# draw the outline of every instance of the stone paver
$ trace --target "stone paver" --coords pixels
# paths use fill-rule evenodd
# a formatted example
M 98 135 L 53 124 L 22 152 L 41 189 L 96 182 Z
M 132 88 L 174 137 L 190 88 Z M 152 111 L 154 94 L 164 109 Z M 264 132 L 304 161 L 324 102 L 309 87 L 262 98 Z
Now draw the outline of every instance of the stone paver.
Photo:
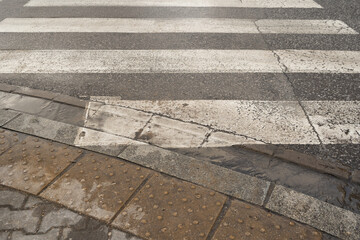
M 33 210 L 9 210 L 11 209 L 5 207 L 1 207 L 0 210 L 0 230 L 1 230 L 24 229 L 25 231 L 30 232 L 35 232 L 36 230 L 37 225 L 41 217 L 37 216 L 33 216 Z
M 28 197 L 24 208 L 13 210 L 0 206 L 0 240 L 84 240 L 106 240 L 110 239 L 115 240 L 140 240 L 130 234 L 115 230 L 110 231 L 108 227 L 102 222 L 78 214 L 62 207 L 58 205 L 24 193 L 23 195 Z M 6 195 L 11 196 L 16 196 L 17 191 L 0 187 L 0 196 Z M 8 198 L 4 199 L 3 204 L 9 206 L 14 199 Z M 40 228 L 36 229 L 39 223 Z M 9 235 L 13 236 L 8 239 Z
M 1 192 L 0 199 L 0 206 L 11 206 L 11 207 L 16 209 L 21 207 L 24 201 L 26 196 L 23 194 L 19 192 L 13 191 L 5 190 Z
M 264 180 L 220 167 L 210 163 L 208 163 L 167 150 L 149 145 L 143 146 L 128 146 L 119 156 L 119 157 L 127 160 L 182 179 L 191 182 L 210 188 L 222 193 L 230 195 L 255 204 L 262 205 L 269 187 L 270 183 Z
M 82 218 L 83 217 L 73 212 L 66 209 L 59 209 L 61 210 L 51 212 L 45 216 L 44 217 L 39 230 L 41 232 L 47 232 L 50 228 L 55 227 L 65 226 L 69 226 L 77 224 Z
M 27 137 L 0 156 L 0 180 L 2 184 L 11 187 L 34 194 L 38 193 L 70 164 L 81 154 L 81 151 L 74 148 L 33 137 Z
M 221 210 L 226 199 L 226 196 L 192 184 L 182 181 L 156 174 L 146 184 L 134 197 L 131 201 L 113 222 L 114 226 L 124 229 L 138 236 L 148 239 L 205 239 Z
M 0 129 L 0 154 L 1 154 L 7 150 L 7 149 L 16 144 L 20 141 L 25 138 L 25 135 L 16 133 L 11 131 L 3 130 L 5 129 Z
M 18 115 L 20 114 L 12 111 L 6 110 L 4 110 L 0 109 L 0 126 L 4 125 L 5 124 Z
M 255 240 L 264 239 L 304 239 L 311 240 L 311 239 L 322 240 L 322 234 L 314 229 L 295 222 L 278 215 L 273 214 L 262 209 L 237 200 L 233 200 L 230 207 L 212 239 L 214 240 L 233 239 L 251 239 Z
M 16 231 L 12 233 L 12 235 L 11 240 L 57 240 L 59 235 L 60 235 L 60 230 L 58 229 L 53 229 L 49 231 L 49 232 L 41 234 L 31 235 L 27 235 L 20 231 Z
M 72 209 L 82 212 L 102 220 L 109 221 L 116 213 L 125 202 L 134 192 L 147 177 L 150 172 L 149 170 L 113 158 L 109 158 L 103 155 L 97 154 L 87 154 L 73 167 L 64 175 L 62 176 L 52 185 L 40 195 L 50 200 L 58 202 L 67 206 Z
M 353 213 L 349 211 L 321 201 L 307 195 L 305 195 L 287 188 L 277 185 L 274 189 L 272 194 L 266 206 L 269 209 L 291 218 L 308 224 L 333 235 L 345 239 L 357 239 L 360 235 L 360 215 Z
M 118 230 L 113 230 L 112 229 L 111 234 L 110 240 L 141 240 L 141 239 L 130 235 L 127 233 L 122 232 Z

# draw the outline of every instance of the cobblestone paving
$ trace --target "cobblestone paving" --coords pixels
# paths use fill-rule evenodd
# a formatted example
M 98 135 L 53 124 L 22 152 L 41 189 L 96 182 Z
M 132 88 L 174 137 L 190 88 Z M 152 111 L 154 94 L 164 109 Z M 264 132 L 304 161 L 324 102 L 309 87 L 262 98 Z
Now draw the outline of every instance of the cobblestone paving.
M 84 240 L 140 240 L 138 238 L 126 233 L 110 228 L 106 225 L 94 219 L 81 215 L 57 205 L 33 196 L 32 196 L 2 187 L 0 187 L 0 240 Z

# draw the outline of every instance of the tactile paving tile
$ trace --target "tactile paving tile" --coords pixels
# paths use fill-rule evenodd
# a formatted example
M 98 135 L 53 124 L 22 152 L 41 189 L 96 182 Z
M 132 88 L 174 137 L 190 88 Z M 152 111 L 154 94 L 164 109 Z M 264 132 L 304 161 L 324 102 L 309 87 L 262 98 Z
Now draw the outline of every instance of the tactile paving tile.
M 109 221 L 129 198 L 147 177 L 151 171 L 141 167 L 114 158 L 110 158 L 104 155 L 91 153 L 84 156 L 79 162 L 45 190 L 41 195 L 42 196 L 52 201 L 55 201 L 75 210 L 102 220 Z
M 8 150 L 0 156 L 0 178 L 1 184 L 22 190 L 33 194 L 37 194 L 81 154 L 81 151 L 74 148 L 33 137 L 26 137 Z
M 19 134 L 14 132 L 2 129 L 0 129 L 0 154 L 4 153 L 4 152 L 12 146 L 16 144 L 20 141 L 25 138 L 25 135 Z
M 155 174 L 135 196 L 125 208 L 120 213 L 114 221 L 113 225 L 146 239 L 169 239 L 174 240 L 179 239 L 183 240 L 188 239 L 205 239 L 210 231 L 226 200 L 226 196 L 218 193 L 213 192 L 202 187 L 194 185 L 190 183 L 156 174 Z
M 239 239 L 245 240 L 249 239 L 256 240 L 260 240 L 279 239 L 283 240 L 287 239 L 289 240 L 304 239 L 308 240 L 317 239 L 322 239 L 322 234 L 316 230 L 312 228 L 295 222 L 289 219 L 266 211 L 258 207 L 247 204 L 237 200 L 231 201 L 231 206 L 228 210 L 225 216 L 212 239 L 214 240 Z

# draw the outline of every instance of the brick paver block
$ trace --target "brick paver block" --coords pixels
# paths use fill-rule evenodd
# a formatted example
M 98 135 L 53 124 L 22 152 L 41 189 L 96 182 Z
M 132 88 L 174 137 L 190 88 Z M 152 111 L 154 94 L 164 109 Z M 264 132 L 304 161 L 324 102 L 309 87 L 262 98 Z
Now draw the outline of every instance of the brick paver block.
M 269 212 L 259 207 L 248 204 L 237 200 L 233 200 L 230 207 L 212 239 L 214 240 L 235 239 L 246 239 L 250 240 L 269 239 L 294 239 L 319 240 L 323 238 L 320 232 L 312 228 L 302 224 L 296 223 L 289 219 Z
M 120 213 L 113 223 L 113 225 L 146 239 L 167 239 L 171 240 L 182 239 L 205 239 L 210 231 L 225 202 L 226 196 L 196 185 L 173 178 L 167 177 L 157 174 L 155 174 L 135 196 L 131 201 Z
M 41 195 L 49 200 L 57 202 L 67 206 L 72 209 L 105 221 L 109 221 L 148 176 L 151 171 L 138 166 L 121 161 L 117 159 L 98 154 L 87 154 L 73 167 L 64 175 L 60 177 L 57 181 L 44 191 Z
M 81 151 L 74 148 L 33 137 L 26 137 L 8 150 L 4 154 L 0 155 L 0 183 L 4 185 L 34 194 L 37 194 L 59 174 L 77 158 L 81 153 Z

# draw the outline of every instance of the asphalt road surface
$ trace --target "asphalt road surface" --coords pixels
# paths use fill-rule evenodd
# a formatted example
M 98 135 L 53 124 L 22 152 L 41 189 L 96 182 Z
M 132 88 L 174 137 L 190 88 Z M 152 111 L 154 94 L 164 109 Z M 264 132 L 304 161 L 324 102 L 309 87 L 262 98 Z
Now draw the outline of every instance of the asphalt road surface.
M 332 161 L 338 161 L 355 169 L 360 169 L 360 2 L 356 0 L 276 0 L 270 1 L 248 0 L 194 0 L 190 1 L 120 0 L 0 0 L 0 82 L 57 92 L 83 98 L 96 98 L 100 96 L 113 100 L 119 105 L 163 114 L 180 120 L 207 125 L 258 141 L 282 145 L 319 156 Z

